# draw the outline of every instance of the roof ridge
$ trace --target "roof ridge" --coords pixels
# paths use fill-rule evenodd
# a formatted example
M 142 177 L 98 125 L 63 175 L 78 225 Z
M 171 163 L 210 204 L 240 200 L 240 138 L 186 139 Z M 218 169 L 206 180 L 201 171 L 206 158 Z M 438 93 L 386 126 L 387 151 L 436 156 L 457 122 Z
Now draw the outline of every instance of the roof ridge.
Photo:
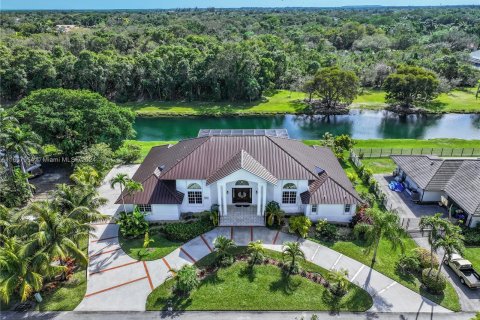
M 354 195 L 351 191 L 347 190 L 344 186 L 330 176 L 328 176 L 327 179 L 329 179 L 336 183 L 339 186 L 352 196 L 358 200 L 362 202 L 364 201 L 357 195 Z
M 318 174 L 314 172 L 308 168 L 294 157 L 286 150 L 277 143 L 272 139 L 271 138 L 273 137 L 266 136 L 266 138 L 270 140 L 273 143 L 279 148 L 287 154 L 288 154 L 288 156 L 301 166 L 304 168 L 313 175 L 313 176 L 318 177 Z M 327 174 L 328 176 L 328 173 Z
M 205 140 L 194 148 L 191 152 L 187 154 L 182 158 L 176 161 L 176 163 L 167 170 L 162 172 L 161 177 L 170 171 L 185 159 L 190 155 L 211 138 L 209 135 L 208 137 L 204 137 L 188 139 L 183 140 L 181 141 L 200 139 L 205 138 Z M 176 145 L 178 145 L 177 143 Z M 159 176 L 158 178 L 160 178 Z

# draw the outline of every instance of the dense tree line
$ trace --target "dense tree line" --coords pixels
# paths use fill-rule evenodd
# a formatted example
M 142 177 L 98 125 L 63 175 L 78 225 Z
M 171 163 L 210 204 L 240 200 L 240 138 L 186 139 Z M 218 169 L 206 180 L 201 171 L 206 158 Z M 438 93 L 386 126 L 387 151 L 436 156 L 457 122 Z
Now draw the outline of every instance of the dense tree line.
M 251 100 L 259 98 L 264 92 L 275 88 L 298 89 L 321 69 L 336 66 L 355 73 L 363 87 L 381 87 L 386 78 L 400 65 L 419 66 L 433 71 L 438 79 L 440 90 L 475 85 L 480 74 L 468 64 L 468 53 L 478 48 L 480 41 L 480 10 L 476 7 L 447 8 L 336 10 L 206 10 L 99 12 L 2 12 L 0 44 L 1 99 L 14 102 L 36 89 L 49 88 L 89 89 L 116 101 L 144 99 L 237 100 Z M 78 27 L 68 32 L 58 32 L 56 25 L 73 24 Z

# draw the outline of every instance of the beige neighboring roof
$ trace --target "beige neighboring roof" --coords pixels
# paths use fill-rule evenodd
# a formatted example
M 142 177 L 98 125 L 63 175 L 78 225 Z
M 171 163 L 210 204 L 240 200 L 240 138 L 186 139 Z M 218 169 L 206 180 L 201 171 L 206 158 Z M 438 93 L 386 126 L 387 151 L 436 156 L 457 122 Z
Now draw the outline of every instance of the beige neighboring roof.
M 226 164 L 221 167 L 207 179 L 207 184 L 210 184 L 219 180 L 241 169 L 245 170 L 273 184 L 277 184 L 278 179 L 274 176 L 262 165 L 251 156 L 244 150 L 242 150 L 234 156 Z
M 442 164 L 443 160 L 437 157 L 434 157 L 422 155 L 392 155 L 391 158 L 420 188 L 425 189 L 430 181 L 433 177 Z
M 480 215 L 480 160 L 464 160 L 462 164 L 445 188 L 446 193 L 469 214 Z

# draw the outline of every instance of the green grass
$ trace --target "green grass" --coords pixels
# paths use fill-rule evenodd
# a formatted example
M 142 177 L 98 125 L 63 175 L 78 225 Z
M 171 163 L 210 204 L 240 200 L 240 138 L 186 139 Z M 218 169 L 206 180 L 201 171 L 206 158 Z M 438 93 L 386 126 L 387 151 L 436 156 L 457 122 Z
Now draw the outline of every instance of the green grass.
M 178 142 L 176 141 L 145 141 L 129 140 L 125 140 L 123 145 L 135 145 L 141 147 L 140 151 L 141 155 L 139 160 L 136 162 L 141 163 L 148 153 L 152 147 L 168 144 L 174 144 Z
M 87 270 L 84 269 L 76 271 L 69 280 L 51 293 L 42 295 L 43 299 L 41 303 L 37 304 L 35 310 L 40 311 L 67 311 L 74 310 L 76 307 L 82 300 L 85 295 L 87 286 L 86 271 Z
M 352 108 L 373 109 L 383 109 L 388 105 L 385 101 L 385 92 L 380 90 L 364 90 L 362 94 L 361 94 L 355 99 L 350 107 Z
M 460 311 L 460 305 L 457 293 L 449 281 L 447 287 L 443 295 L 432 295 L 422 290 L 419 280 L 415 277 L 410 277 L 401 275 L 396 272 L 396 265 L 402 254 L 400 249 L 393 250 L 388 242 L 382 239 L 379 246 L 376 262 L 372 268 L 395 280 L 405 286 L 439 304 L 453 311 Z M 366 246 L 364 242 L 356 240 L 357 241 L 338 241 L 334 243 L 324 242 L 319 242 L 322 244 L 345 255 L 350 257 L 367 265 L 371 265 L 373 252 L 366 254 L 365 250 Z M 404 241 L 406 252 L 418 247 L 413 240 L 405 235 Z M 314 241 L 320 241 L 312 239 Z
M 246 262 L 236 262 L 232 266 L 220 269 L 217 273 L 209 276 L 202 280 L 198 288 L 192 291 L 189 296 L 180 298 L 171 294 L 174 283 L 173 279 L 166 282 L 154 290 L 147 299 L 146 310 L 164 310 L 168 300 L 172 300 L 174 310 L 314 310 L 318 311 L 325 310 L 335 310 L 364 311 L 370 308 L 372 304 L 372 299 L 368 293 L 355 285 L 349 284 L 349 293 L 340 299 L 334 299 L 322 285 L 314 283 L 300 276 L 285 277 L 278 267 L 270 265 L 258 265 L 251 271 Z M 310 263 L 303 262 L 304 268 L 324 274 L 328 271 Z M 278 258 L 280 254 L 268 251 L 267 255 Z M 210 263 L 214 254 L 206 259 Z M 200 261 L 200 265 L 205 264 Z
M 177 242 L 171 241 L 165 238 L 161 235 L 157 233 L 150 234 L 150 239 L 155 240 L 150 245 L 149 249 L 143 249 L 143 244 L 144 238 L 142 237 L 135 239 L 127 239 L 123 237 L 119 233 L 119 241 L 120 245 L 125 252 L 132 258 L 138 260 L 142 260 L 146 261 L 155 260 L 162 258 L 170 253 L 183 244 L 181 242 Z
M 136 112 L 137 116 L 143 117 L 180 116 L 190 115 L 190 116 L 213 115 L 242 115 L 265 114 L 288 113 L 301 113 L 306 105 L 301 100 L 305 98 L 305 93 L 283 90 L 279 90 L 274 93 L 263 100 L 250 102 L 209 102 L 187 101 L 155 101 L 133 102 L 122 104 L 124 106 L 129 107 Z
M 394 171 L 397 166 L 396 165 L 390 158 L 366 158 L 361 160 L 365 167 L 371 169 L 374 174 L 386 173 L 390 173 Z
M 475 270 L 478 270 L 476 271 L 480 272 L 480 247 L 467 247 L 464 252 L 464 257 L 471 262 Z

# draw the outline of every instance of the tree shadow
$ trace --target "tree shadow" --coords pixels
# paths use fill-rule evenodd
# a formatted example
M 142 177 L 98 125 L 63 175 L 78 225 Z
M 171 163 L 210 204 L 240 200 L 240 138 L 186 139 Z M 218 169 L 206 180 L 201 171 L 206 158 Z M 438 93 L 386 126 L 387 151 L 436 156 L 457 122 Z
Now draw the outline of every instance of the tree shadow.
M 322 295 L 322 299 L 329 307 L 331 315 L 332 314 L 337 314 L 340 312 L 341 306 L 341 301 L 342 297 L 333 294 L 331 291 L 327 289 L 328 290 L 324 290 Z
M 291 295 L 297 290 L 301 283 L 300 283 L 299 279 L 294 279 L 294 277 L 285 272 L 281 272 L 281 278 L 271 283 L 269 289 L 273 292 L 278 291 L 282 291 L 283 293 L 287 295 Z
M 255 265 L 254 265 L 250 263 L 240 270 L 239 275 L 239 276 L 243 278 L 247 278 L 249 282 L 254 282 L 256 278 L 256 272 Z
M 444 110 L 444 109 L 447 105 L 447 103 L 439 101 L 430 101 L 430 102 L 423 104 L 419 105 L 422 107 L 430 111 L 440 112 Z

